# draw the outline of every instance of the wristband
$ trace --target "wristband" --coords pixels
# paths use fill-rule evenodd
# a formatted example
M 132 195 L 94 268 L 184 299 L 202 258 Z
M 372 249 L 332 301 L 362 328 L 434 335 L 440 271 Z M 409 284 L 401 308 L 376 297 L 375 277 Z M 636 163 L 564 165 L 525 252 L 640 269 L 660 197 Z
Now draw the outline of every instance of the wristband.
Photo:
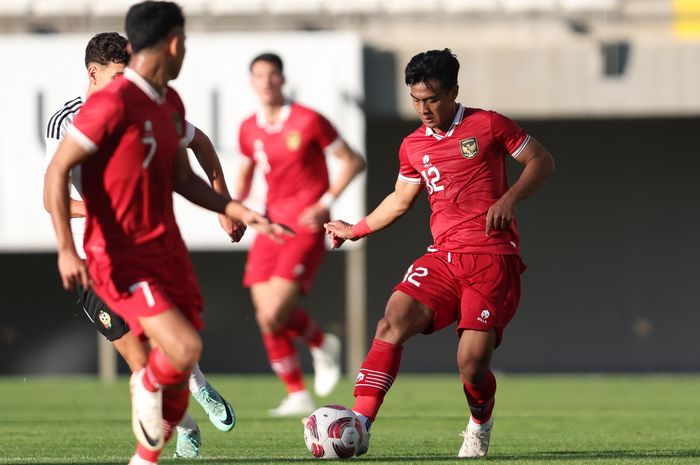
M 351 231 L 355 239 L 359 239 L 364 237 L 374 232 L 370 228 L 367 223 L 366 218 L 364 218 L 352 226 L 351 227 Z
M 318 203 L 327 209 L 330 209 L 330 207 L 335 200 L 335 196 L 329 192 L 327 192 L 323 194 L 323 195 L 318 201 Z

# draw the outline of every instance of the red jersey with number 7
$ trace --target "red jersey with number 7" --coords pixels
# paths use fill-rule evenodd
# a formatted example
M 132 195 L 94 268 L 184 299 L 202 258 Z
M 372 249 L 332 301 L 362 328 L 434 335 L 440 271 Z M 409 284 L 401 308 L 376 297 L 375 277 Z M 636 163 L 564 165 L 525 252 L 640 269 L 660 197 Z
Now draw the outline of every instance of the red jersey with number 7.
M 444 251 L 468 253 L 505 254 L 519 254 L 519 237 L 515 220 L 507 229 L 491 231 L 487 236 L 485 232 L 487 210 L 509 189 L 505 164 L 507 155 L 516 158 L 529 142 L 529 136 L 511 120 L 496 112 L 463 107 L 459 105 L 450 129 L 445 134 L 439 134 L 423 125 L 404 139 L 399 150 L 400 168 L 399 179 L 404 182 L 424 184 L 428 194 L 432 212 L 430 222 L 435 248 Z
M 82 184 L 87 213 L 85 237 L 85 250 L 88 258 L 109 256 L 111 262 L 122 259 L 149 258 L 171 256 L 185 248 L 173 213 L 173 178 L 178 147 L 186 144 L 184 106 L 178 94 L 169 87 L 163 97 L 152 86 L 133 70 L 127 68 L 123 77 L 118 77 L 104 89 L 88 98 L 68 132 L 83 148 L 95 154 L 82 163 Z

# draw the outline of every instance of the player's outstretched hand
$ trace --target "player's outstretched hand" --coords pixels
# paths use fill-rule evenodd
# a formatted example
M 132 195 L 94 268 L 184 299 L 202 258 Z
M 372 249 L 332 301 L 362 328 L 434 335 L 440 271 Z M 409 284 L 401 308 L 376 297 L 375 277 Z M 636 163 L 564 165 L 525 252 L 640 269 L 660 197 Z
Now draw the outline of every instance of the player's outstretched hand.
M 223 214 L 219 214 L 218 216 L 220 224 L 222 228 L 230 238 L 231 242 L 235 243 L 239 242 L 242 238 L 247 228 L 246 224 L 240 221 L 231 218 Z
M 64 289 L 68 290 L 73 289 L 78 283 L 86 289 L 90 286 L 89 277 L 85 263 L 74 251 L 69 252 L 59 252 L 58 257 L 58 267 Z
M 487 213 L 485 231 L 486 235 L 489 235 L 492 230 L 500 230 L 508 228 L 514 219 L 515 217 L 515 203 L 510 202 L 507 198 L 503 197 L 490 207 Z
M 330 238 L 332 249 L 339 249 L 346 240 L 355 240 L 354 236 L 352 232 L 350 224 L 341 220 L 334 220 L 323 224 L 326 231 L 326 235 Z

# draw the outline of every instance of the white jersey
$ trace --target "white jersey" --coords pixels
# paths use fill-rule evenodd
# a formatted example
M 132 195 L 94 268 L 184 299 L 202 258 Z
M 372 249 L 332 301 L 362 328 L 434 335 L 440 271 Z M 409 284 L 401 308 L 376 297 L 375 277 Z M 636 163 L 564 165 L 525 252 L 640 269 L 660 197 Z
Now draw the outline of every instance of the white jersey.
M 83 104 L 83 100 L 80 96 L 65 103 L 63 107 L 55 113 L 48 121 L 45 139 L 46 151 L 46 167 L 50 163 L 64 137 Z M 79 256 L 84 259 L 86 258 L 83 246 L 83 241 L 85 225 L 85 218 L 71 218 L 71 227 L 76 250 Z M 71 171 L 70 176 L 70 195 L 71 199 L 82 202 L 81 173 L 80 165 L 76 165 Z M 186 120 L 186 128 L 185 137 L 188 146 L 192 141 L 195 134 L 195 127 Z
M 83 99 L 79 96 L 74 99 L 69 101 L 50 118 L 47 126 L 45 138 L 46 154 L 46 167 L 50 163 L 65 135 L 67 130 L 78 113 L 83 103 Z M 83 240 L 85 225 L 85 218 L 71 218 L 71 227 L 74 241 L 77 252 L 80 257 L 85 258 L 85 254 L 83 248 Z M 71 170 L 70 177 L 70 196 L 72 200 L 82 201 L 81 192 L 81 184 L 80 165 L 78 165 Z

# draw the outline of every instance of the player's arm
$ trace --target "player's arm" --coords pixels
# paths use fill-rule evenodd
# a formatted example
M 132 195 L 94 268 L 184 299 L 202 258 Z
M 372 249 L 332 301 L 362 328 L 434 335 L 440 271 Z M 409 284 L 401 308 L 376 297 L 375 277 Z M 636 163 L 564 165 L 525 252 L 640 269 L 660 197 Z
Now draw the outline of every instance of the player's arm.
M 244 157 L 239 157 L 241 158 L 237 175 L 237 180 L 235 190 L 235 198 L 242 201 L 246 199 L 249 195 L 252 183 L 255 165 L 251 158 Z
M 193 203 L 206 209 L 223 214 L 234 220 L 240 221 L 254 228 L 261 233 L 277 239 L 281 236 L 290 236 L 289 230 L 282 226 L 271 222 L 266 218 L 248 209 L 238 201 L 222 196 L 207 185 L 205 181 L 192 171 L 185 148 L 181 146 L 178 150 L 176 159 L 175 174 L 173 182 L 175 191 Z
M 84 202 L 70 198 L 69 199 L 69 207 L 71 218 L 85 217 L 86 213 Z M 50 137 L 45 137 L 45 146 L 46 160 L 52 160 L 61 142 L 61 140 Z M 44 195 L 43 202 L 45 210 L 50 213 L 48 206 L 46 195 Z
M 300 222 L 306 226 L 312 228 L 316 228 L 321 226 L 323 222 L 328 216 L 329 209 L 334 200 L 341 194 L 356 175 L 363 171 L 365 167 L 365 160 L 358 154 L 350 148 L 346 142 L 340 140 L 338 146 L 329 152 L 341 161 L 340 169 L 326 193 L 321 197 L 317 203 L 306 208 L 300 215 Z
M 230 198 L 230 194 L 225 179 L 219 158 L 213 144 L 207 135 L 199 129 L 194 126 L 194 135 L 188 146 L 193 152 L 215 191 L 225 197 Z M 219 214 L 219 221 L 222 227 L 233 242 L 238 242 L 242 237 L 246 228 L 245 224 L 232 220 L 227 215 Z
M 83 148 L 74 138 L 68 135 L 61 144 L 47 168 L 44 181 L 44 200 L 47 211 L 51 214 L 52 222 L 56 233 L 58 250 L 58 266 L 64 288 L 71 289 L 78 283 L 87 288 L 89 283 L 87 270 L 83 261 L 77 254 L 71 231 L 70 220 L 70 209 L 68 184 L 70 170 L 76 165 L 89 157 L 91 153 Z
M 331 239 L 334 248 L 338 248 L 345 239 L 356 240 L 387 227 L 411 209 L 422 188 L 422 183 L 409 183 L 397 178 L 394 192 L 390 194 L 368 215 L 357 223 L 353 225 L 340 220 L 335 220 L 325 224 L 326 233 Z
M 530 139 L 515 160 L 525 166 L 518 179 L 498 201 L 488 209 L 486 220 L 486 235 L 492 230 L 506 229 L 515 217 L 515 207 L 518 202 L 534 194 L 554 171 L 555 163 L 550 153 L 534 138 L 530 137 Z

